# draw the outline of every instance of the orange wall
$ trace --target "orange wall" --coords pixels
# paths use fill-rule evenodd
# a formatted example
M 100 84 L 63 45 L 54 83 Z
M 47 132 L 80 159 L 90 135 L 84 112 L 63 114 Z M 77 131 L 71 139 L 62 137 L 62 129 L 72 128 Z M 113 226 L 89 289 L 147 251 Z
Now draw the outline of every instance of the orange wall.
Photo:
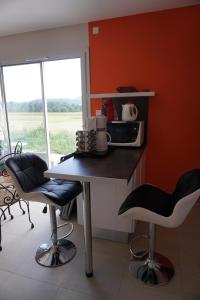
M 117 86 L 135 85 L 139 90 L 147 88 L 156 92 L 156 96 L 149 99 L 149 121 L 146 172 L 146 180 L 171 192 L 177 179 L 181 173 L 191 168 L 200 167 L 200 39 L 200 5 L 189 7 L 118 18 L 89 23 L 90 66 L 91 88 L 91 93 L 115 92 Z M 92 35 L 92 26 L 99 26 L 99 35 Z M 91 107 L 93 113 L 98 106 L 98 102 L 92 102 Z

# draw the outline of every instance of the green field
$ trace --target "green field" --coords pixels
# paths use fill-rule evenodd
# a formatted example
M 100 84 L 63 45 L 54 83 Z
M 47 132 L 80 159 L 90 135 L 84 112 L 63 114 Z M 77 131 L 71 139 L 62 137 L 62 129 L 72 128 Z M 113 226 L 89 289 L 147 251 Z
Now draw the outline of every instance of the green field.
M 49 131 L 55 133 L 65 129 L 71 131 L 76 131 L 77 129 L 82 127 L 82 113 L 80 112 L 70 112 L 66 113 L 48 113 L 48 119 Z M 41 113 L 10 113 L 8 114 L 9 118 L 10 130 L 14 132 L 23 131 L 21 130 L 27 129 L 31 130 L 40 127 L 44 128 L 43 114 Z
M 11 137 L 13 144 L 20 139 L 23 143 L 23 147 L 25 151 L 45 151 L 46 144 L 45 139 L 43 113 L 8 113 L 9 120 Z M 82 128 L 82 112 L 68 112 L 66 113 L 48 113 L 48 125 L 50 136 L 50 141 L 51 153 L 65 154 L 74 151 L 75 145 L 75 131 Z

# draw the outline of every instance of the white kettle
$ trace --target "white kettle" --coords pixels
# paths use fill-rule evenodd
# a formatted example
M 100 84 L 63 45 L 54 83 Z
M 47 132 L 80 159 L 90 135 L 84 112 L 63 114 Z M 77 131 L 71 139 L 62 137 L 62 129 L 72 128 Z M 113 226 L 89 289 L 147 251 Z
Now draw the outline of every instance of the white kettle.
M 122 120 L 125 121 L 135 121 L 137 118 L 138 114 L 138 110 L 137 106 L 133 103 L 129 103 L 122 105 Z

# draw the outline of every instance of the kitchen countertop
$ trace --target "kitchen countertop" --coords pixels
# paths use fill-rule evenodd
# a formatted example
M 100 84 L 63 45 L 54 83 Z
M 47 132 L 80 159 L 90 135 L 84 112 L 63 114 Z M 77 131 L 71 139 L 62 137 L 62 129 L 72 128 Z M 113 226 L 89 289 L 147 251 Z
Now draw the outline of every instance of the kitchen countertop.
M 104 157 L 72 157 L 60 164 L 50 169 L 45 172 L 45 177 L 50 177 L 64 179 L 86 181 L 90 182 L 97 181 L 105 181 L 116 180 L 125 181 L 128 183 L 145 149 L 145 146 L 138 148 L 130 148 L 116 147 L 109 153 Z

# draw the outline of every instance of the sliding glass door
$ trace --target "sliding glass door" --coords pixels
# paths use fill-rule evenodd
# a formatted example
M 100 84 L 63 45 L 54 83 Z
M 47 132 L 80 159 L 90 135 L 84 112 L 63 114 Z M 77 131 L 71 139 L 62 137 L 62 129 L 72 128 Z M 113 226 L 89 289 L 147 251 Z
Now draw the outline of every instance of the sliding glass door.
M 3 93 L 2 94 L 2 89 L 0 89 L 0 158 L 9 151 L 8 132 L 7 134 L 6 118 L 3 103 L 2 97 Z M 1 84 L 1 79 L 0 82 Z M 0 74 L 1 76 L 1 72 Z
M 59 162 L 60 156 L 67 154 L 74 151 L 76 147 L 75 132 L 82 127 L 82 101 L 81 78 L 81 61 L 79 57 L 74 59 L 61 60 L 44 62 L 43 66 L 44 74 L 44 78 L 45 98 L 47 102 L 49 140 L 50 144 L 50 157 L 53 164 Z
M 20 140 L 23 145 L 23 151 L 29 151 L 37 153 L 53 165 L 58 163 L 61 156 L 69 153 L 75 151 L 75 132 L 82 127 L 82 93 L 81 70 L 81 58 L 49 61 L 19 65 L 7 66 L 2 67 L 2 82 L 5 111 L 7 115 L 10 143 L 11 149 Z
M 5 92 L 6 106 L 7 111 L 11 146 L 12 150 L 19 139 L 23 145 L 23 151 L 29 151 L 45 153 L 47 148 L 46 143 L 43 108 L 42 91 L 40 75 L 40 64 L 28 64 L 26 65 L 20 65 L 3 67 L 4 88 Z

